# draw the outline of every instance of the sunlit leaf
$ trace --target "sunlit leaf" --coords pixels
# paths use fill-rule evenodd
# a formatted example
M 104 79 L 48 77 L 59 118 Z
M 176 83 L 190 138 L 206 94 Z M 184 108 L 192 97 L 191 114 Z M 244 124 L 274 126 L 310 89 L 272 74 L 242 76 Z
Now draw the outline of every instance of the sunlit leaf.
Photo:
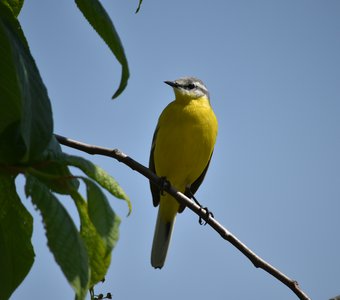
M 23 5 L 24 0 L 3 0 L 1 1 L 7 2 L 9 6 L 10 6 L 12 10 L 14 15 L 17 17 L 19 14 Z
M 77 207 L 80 218 L 81 225 L 80 229 L 80 233 L 82 238 L 86 245 L 89 261 L 91 271 L 91 275 L 89 287 L 92 287 L 99 282 L 103 280 L 105 276 L 110 265 L 111 259 L 111 253 L 107 253 L 107 248 L 105 243 L 96 229 L 89 216 L 88 208 L 87 203 L 82 197 L 79 193 L 73 193 L 72 197 L 74 200 Z
M 81 300 L 85 298 L 89 282 L 89 273 L 88 258 L 85 246 L 74 223 L 66 210 L 59 201 L 48 189 L 45 185 L 31 175 L 27 175 L 27 180 L 25 188 L 26 195 L 31 197 L 33 203 L 41 213 L 45 229 L 49 247 L 54 256 L 56 261 L 61 268 L 65 276 L 73 288 L 76 294 L 76 299 Z
M 125 200 L 127 204 L 129 209 L 130 214 L 132 208 L 131 203 L 129 198 L 113 177 L 101 168 L 95 165 L 91 162 L 81 157 L 70 155 L 64 154 L 64 158 L 67 164 L 81 169 L 84 173 L 95 181 L 108 191 L 114 196 L 120 199 Z
M 95 227 L 98 233 L 105 243 L 107 255 L 111 252 L 119 238 L 119 230 L 120 218 L 115 214 L 110 205 L 105 195 L 102 191 L 93 181 L 83 177 L 82 178 L 86 185 L 87 191 L 88 214 L 91 221 Z

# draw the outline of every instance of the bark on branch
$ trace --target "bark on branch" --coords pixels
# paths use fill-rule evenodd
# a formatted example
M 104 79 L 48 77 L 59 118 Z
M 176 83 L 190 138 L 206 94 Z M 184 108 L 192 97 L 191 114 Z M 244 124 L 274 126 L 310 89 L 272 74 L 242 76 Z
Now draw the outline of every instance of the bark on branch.
M 87 144 L 55 134 L 55 136 L 60 144 L 77 149 L 92 155 L 101 155 L 111 157 L 126 165 L 132 169 L 143 175 L 157 185 L 162 186 L 166 192 L 170 194 L 182 204 L 186 206 L 204 220 L 217 232 L 221 235 L 221 237 L 229 242 L 245 255 L 253 264 L 256 268 L 260 268 L 269 273 L 293 291 L 299 299 L 306 300 L 312 299 L 303 291 L 301 289 L 297 281 L 293 280 L 261 258 L 251 250 L 228 230 L 224 227 L 204 209 L 199 206 L 193 201 L 177 190 L 169 184 L 164 187 L 164 180 L 163 180 L 147 168 L 119 150 L 106 148 L 93 145 Z

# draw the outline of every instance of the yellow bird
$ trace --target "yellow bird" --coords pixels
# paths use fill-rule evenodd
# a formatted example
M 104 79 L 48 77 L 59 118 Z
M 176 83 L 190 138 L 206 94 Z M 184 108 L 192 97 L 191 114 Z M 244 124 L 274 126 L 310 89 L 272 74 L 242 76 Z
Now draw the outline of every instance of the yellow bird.
M 186 77 L 171 81 L 164 82 L 174 88 L 175 98 L 163 111 L 160 117 L 154 134 L 150 156 L 149 166 L 158 176 L 166 178 L 176 188 L 191 198 L 201 184 L 207 171 L 214 148 L 218 129 L 217 119 L 210 105 L 209 92 L 201 80 L 193 77 Z M 166 193 L 162 193 L 160 188 L 150 183 L 154 206 L 159 206 L 151 256 L 151 263 L 154 268 L 162 268 L 165 261 L 174 225 L 176 214 L 182 212 L 185 207 L 181 206 L 173 197 Z

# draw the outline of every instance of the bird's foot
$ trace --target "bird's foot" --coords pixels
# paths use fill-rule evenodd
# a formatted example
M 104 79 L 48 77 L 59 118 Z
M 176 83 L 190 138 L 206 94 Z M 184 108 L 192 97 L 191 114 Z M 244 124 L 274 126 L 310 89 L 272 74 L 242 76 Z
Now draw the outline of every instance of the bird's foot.
M 209 211 L 207 207 L 201 207 L 202 210 L 203 208 L 206 212 L 205 217 L 201 218 L 203 217 L 199 217 L 199 223 L 200 225 L 204 225 L 204 227 L 207 223 L 209 219 L 210 218 L 214 218 L 214 214 L 210 211 Z
M 194 196 L 191 192 L 191 197 L 195 203 L 199 206 L 200 206 L 201 210 L 205 210 L 206 212 L 205 217 L 199 217 L 199 224 L 205 226 L 210 218 L 214 218 L 214 214 L 206 207 L 203 207 L 199 202 Z

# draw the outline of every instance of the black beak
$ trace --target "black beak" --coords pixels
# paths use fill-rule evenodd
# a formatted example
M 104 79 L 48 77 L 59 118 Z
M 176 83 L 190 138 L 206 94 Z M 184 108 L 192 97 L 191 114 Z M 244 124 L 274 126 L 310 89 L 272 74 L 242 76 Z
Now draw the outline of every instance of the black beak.
M 174 81 L 165 81 L 163 82 L 169 85 L 174 88 L 178 87 L 179 86 L 178 83 L 177 83 Z

